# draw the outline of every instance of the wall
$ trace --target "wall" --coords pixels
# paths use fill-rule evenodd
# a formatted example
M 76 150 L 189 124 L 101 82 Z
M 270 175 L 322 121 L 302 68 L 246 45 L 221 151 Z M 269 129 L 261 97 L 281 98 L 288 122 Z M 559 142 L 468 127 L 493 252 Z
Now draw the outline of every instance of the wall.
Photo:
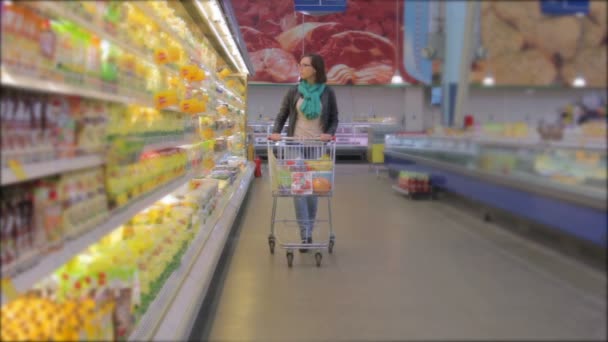
M 539 120 L 554 121 L 558 116 L 559 109 L 579 99 L 586 94 L 597 93 L 606 98 L 606 89 L 574 89 L 538 88 L 498 88 L 471 88 L 468 97 L 463 106 L 463 114 L 473 114 L 476 123 L 525 121 L 535 127 Z M 439 124 L 441 120 L 441 108 L 430 106 L 430 91 L 426 90 L 424 97 L 425 114 L 424 121 L 424 127 L 429 128 Z M 463 123 L 454 123 L 458 126 Z
M 481 123 L 488 122 L 523 121 L 535 126 L 539 120 L 555 121 L 558 116 L 558 111 L 565 106 L 578 100 L 590 93 L 598 93 L 605 98 L 605 90 L 589 89 L 577 89 L 515 88 L 473 88 L 463 108 L 463 114 L 472 113 L 475 117 L 475 121 Z
M 496 122 L 528 121 L 534 127 L 541 118 L 552 121 L 558 117 L 557 110 L 589 93 L 598 93 L 606 98 L 605 89 L 514 88 L 498 88 L 471 88 L 463 107 L 463 114 L 473 113 L 477 123 Z M 430 106 L 430 90 L 417 87 L 407 87 L 397 88 L 378 86 L 334 86 L 338 102 L 341 122 L 351 122 L 356 118 L 368 116 L 375 113 L 377 117 L 387 116 L 394 118 L 399 123 L 405 121 L 406 130 L 413 131 L 431 128 L 441 123 L 441 107 Z M 278 112 L 282 98 L 290 85 L 250 85 L 248 89 L 248 113 L 251 121 L 257 121 L 260 113 L 272 120 Z
M 424 109 L 424 92 L 422 88 L 416 87 L 357 86 L 334 86 L 338 104 L 340 122 L 352 122 L 356 119 L 371 117 L 392 117 L 397 124 L 406 121 L 409 129 L 421 129 Z M 283 96 L 291 85 L 248 85 L 248 100 L 247 107 L 250 121 L 258 121 L 259 114 L 270 119 L 274 119 L 279 109 Z

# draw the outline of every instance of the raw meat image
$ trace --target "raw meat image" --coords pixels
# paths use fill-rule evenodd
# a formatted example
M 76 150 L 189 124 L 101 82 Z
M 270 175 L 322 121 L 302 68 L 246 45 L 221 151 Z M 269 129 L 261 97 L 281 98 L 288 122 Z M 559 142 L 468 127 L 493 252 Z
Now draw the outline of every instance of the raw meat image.
M 295 12 L 293 0 L 233 0 L 232 2 L 248 52 L 256 70 L 252 82 L 277 83 L 293 83 L 298 81 L 297 63 L 304 53 L 315 52 L 323 56 L 326 62 L 326 70 L 329 84 L 389 84 L 397 67 L 405 81 L 413 84 L 418 82 L 407 74 L 403 65 L 403 1 L 395 0 L 374 1 L 370 0 L 348 0 L 346 12 L 320 16 L 310 16 Z

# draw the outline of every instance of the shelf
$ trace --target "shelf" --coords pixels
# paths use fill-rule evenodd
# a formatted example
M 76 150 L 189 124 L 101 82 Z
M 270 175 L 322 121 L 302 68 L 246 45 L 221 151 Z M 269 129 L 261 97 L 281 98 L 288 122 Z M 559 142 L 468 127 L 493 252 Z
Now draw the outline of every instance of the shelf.
M 198 64 L 201 67 L 210 74 L 212 74 L 208 76 L 214 77 L 211 70 L 209 70 L 208 66 L 201 64 L 200 56 L 190 43 L 180 37 L 178 34 L 171 26 L 167 25 L 166 21 L 160 19 L 145 3 L 134 2 L 131 4 L 140 11 L 146 16 L 153 20 L 161 29 L 175 40 L 184 48 L 191 58 L 193 58 Z
M 188 145 L 192 144 L 192 142 L 182 139 L 181 140 L 161 141 L 161 142 L 146 144 L 142 152 L 142 153 L 146 153 L 152 151 L 162 150 L 163 149 Z
M 178 33 L 169 25 L 167 25 L 166 21 L 162 20 L 150 9 L 143 3 L 133 2 L 133 5 L 143 13 L 154 21 L 164 32 L 168 34 L 179 43 L 192 59 L 193 57 L 197 64 L 205 70 L 209 74 L 208 76 L 222 88 L 236 97 L 234 92 L 226 86 L 224 82 L 217 77 L 214 69 L 202 63 L 200 53 L 188 42 L 184 39 L 180 37 Z
M 25 164 L 23 166 L 24 173 L 27 177 L 24 179 L 19 179 L 10 168 L 2 168 L 1 173 L 1 185 L 7 185 L 27 181 L 62 173 L 99 166 L 105 163 L 103 156 L 99 155 L 92 155 L 66 159 L 59 159 L 37 163 Z
M 42 256 L 43 258 L 40 262 L 31 268 L 23 271 L 15 276 L 12 280 L 17 290 L 23 292 L 31 288 L 39 281 L 50 274 L 75 256 L 137 214 L 165 196 L 188 182 L 191 178 L 190 173 L 178 178 L 135 201 L 124 208 L 117 209 L 109 214 L 109 219 L 95 228 L 79 236 L 72 240 L 64 241 L 63 247 L 60 249 Z
M 252 179 L 253 167 L 250 163 L 245 171 L 241 173 L 229 191 L 223 195 L 215 210 L 202 226 L 197 235 L 182 258 L 180 265 L 168 279 L 155 299 L 148 308 L 130 337 L 129 341 L 150 340 L 187 340 L 193 324 L 205 294 L 230 230 Z M 196 301 L 191 300 L 194 294 Z
M 90 22 L 83 18 L 64 8 L 56 2 L 52 1 L 42 1 L 38 6 L 54 14 L 59 17 L 69 20 L 99 37 L 116 45 L 122 49 L 144 60 L 153 65 L 158 66 L 157 64 L 153 62 L 153 56 L 150 54 L 135 47 L 129 43 L 121 41 L 112 35 L 99 28 L 94 22 Z M 176 71 L 166 67 L 167 66 L 159 66 L 160 67 L 165 67 L 170 73 L 176 73 Z
M 1 82 L 3 86 L 7 86 L 48 93 L 67 95 L 74 95 L 92 99 L 127 104 L 137 104 L 154 107 L 154 102 L 150 99 L 146 99 L 110 93 L 99 90 L 87 89 L 82 86 L 74 85 L 23 75 L 19 75 L 2 66 L 1 69 Z
M 139 2 L 133 2 L 132 5 L 142 12 L 146 16 L 153 20 L 160 28 L 172 38 L 178 42 L 184 48 L 191 58 L 195 56 L 194 60 L 200 64 L 200 58 L 190 43 L 180 37 L 174 29 L 171 26 L 167 25 L 166 21 L 159 19 L 155 12 L 149 8 L 147 4 L 137 3 Z

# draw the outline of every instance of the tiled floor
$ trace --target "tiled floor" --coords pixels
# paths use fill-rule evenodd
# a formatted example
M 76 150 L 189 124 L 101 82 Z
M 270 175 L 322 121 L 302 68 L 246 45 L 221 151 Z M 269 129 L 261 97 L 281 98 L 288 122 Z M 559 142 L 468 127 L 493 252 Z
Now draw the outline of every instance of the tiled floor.
M 226 275 L 216 297 L 216 305 L 207 328 L 200 332 L 202 340 L 217 341 L 338 341 L 516 339 L 574 340 L 606 338 L 606 276 L 597 271 L 565 258 L 437 201 L 412 201 L 394 193 L 388 180 L 376 178 L 366 165 L 338 165 L 335 195 L 333 199 L 334 226 L 337 237 L 334 255 L 324 254 L 322 267 L 316 268 L 313 255 L 296 253 L 293 268 L 288 268 L 283 250 L 270 256 L 267 243 L 271 206 L 267 177 L 254 180 L 235 243 L 235 249 L 228 262 Z M 292 203 L 283 202 L 286 216 L 293 215 Z M 318 227 L 315 240 L 320 241 L 325 227 Z

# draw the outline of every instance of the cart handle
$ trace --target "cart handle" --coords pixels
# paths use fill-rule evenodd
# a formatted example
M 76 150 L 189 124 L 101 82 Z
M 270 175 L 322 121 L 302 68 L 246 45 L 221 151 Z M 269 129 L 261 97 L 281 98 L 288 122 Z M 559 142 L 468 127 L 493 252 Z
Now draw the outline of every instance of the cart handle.
M 282 135 L 281 139 L 277 140 L 278 141 L 306 141 L 310 142 L 310 141 L 314 142 L 318 142 L 323 141 L 325 140 L 321 140 L 320 137 L 307 138 L 305 137 L 283 137 Z M 330 141 L 336 142 L 336 135 L 332 136 Z M 268 141 L 274 141 L 269 136 L 267 137 Z

